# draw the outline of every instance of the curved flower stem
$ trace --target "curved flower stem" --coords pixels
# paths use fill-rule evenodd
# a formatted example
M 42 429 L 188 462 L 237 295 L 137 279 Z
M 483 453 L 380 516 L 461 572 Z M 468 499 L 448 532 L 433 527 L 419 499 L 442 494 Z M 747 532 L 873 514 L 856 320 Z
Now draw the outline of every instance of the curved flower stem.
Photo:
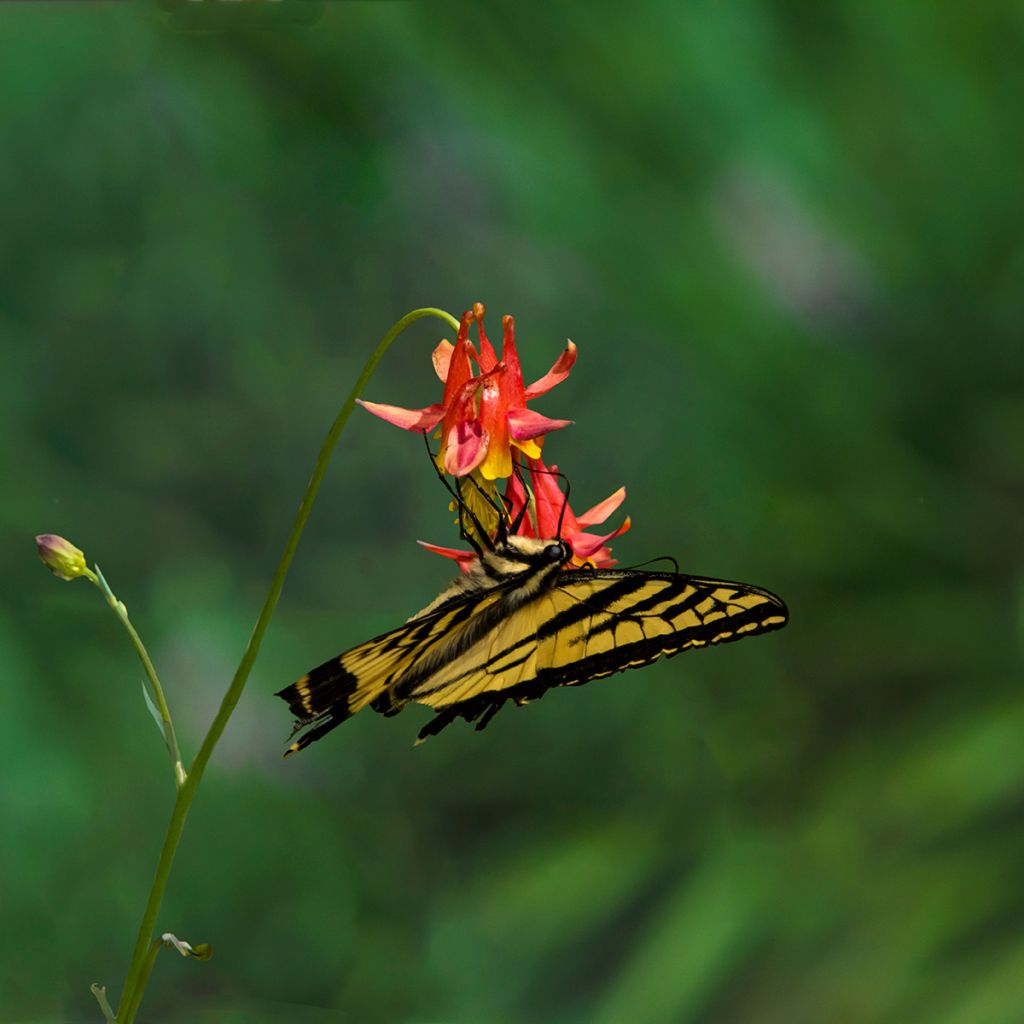
M 113 593 L 102 572 L 97 565 L 94 573 L 87 569 L 85 574 L 102 592 L 108 604 L 117 616 L 128 633 L 149 681 L 162 724 L 162 730 L 170 758 L 176 787 L 180 790 L 186 779 L 179 747 L 171 716 L 164 692 L 152 661 L 138 633 L 128 617 L 126 606 Z
M 428 316 L 443 319 L 456 331 L 460 325 L 449 313 L 434 308 L 421 308 L 408 313 L 393 325 L 377 346 L 327 434 L 320 451 L 281 558 L 274 573 L 262 608 L 244 653 L 217 713 L 177 795 L 157 865 L 152 886 L 140 926 L 119 1005 L 118 1024 L 131 1024 L 141 1000 L 146 981 L 145 968 L 161 903 L 174 858 L 195 793 L 210 758 L 243 691 L 284 584 L 285 579 L 335 446 L 362 392 L 384 354 L 398 335 L 417 320 Z

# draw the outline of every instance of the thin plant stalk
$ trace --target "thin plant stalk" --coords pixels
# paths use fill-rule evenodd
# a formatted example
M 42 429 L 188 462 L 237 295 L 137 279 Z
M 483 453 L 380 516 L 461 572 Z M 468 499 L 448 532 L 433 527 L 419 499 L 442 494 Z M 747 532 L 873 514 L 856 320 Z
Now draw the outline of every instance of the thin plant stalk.
M 168 704 L 154 665 L 138 633 L 128 617 L 126 606 L 114 595 L 101 570 L 96 566 L 95 574 L 87 570 L 88 576 L 102 592 L 108 604 L 115 613 L 129 635 L 148 679 L 161 720 L 162 730 L 172 765 L 176 787 L 180 790 L 186 780 L 186 775 Z
M 275 570 L 262 608 L 246 648 L 225 695 L 183 783 L 177 793 L 119 1003 L 118 1024 L 132 1024 L 148 979 L 147 961 L 151 950 L 156 921 L 175 855 L 195 793 L 211 756 L 243 691 L 284 585 L 285 579 L 335 446 L 362 392 L 384 354 L 398 335 L 413 323 L 425 317 L 439 317 L 457 331 L 459 324 L 448 312 L 434 308 L 421 308 L 408 313 L 394 324 L 375 349 L 325 437 L 280 560 Z

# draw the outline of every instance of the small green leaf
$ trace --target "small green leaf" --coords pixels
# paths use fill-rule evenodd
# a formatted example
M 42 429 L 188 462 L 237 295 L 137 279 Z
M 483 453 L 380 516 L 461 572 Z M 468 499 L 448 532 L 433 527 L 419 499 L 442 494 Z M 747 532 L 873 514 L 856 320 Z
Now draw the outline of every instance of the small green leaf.
M 146 705 L 156 724 L 166 745 L 170 751 L 170 744 L 161 715 L 150 694 L 144 680 L 141 685 L 144 698 Z

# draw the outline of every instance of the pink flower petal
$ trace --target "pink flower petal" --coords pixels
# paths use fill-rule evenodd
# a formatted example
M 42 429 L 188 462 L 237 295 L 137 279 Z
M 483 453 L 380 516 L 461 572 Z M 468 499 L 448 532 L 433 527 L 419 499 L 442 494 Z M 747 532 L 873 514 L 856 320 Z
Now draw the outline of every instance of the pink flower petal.
M 566 378 L 571 370 L 577 358 L 577 347 L 571 340 L 567 340 L 567 347 L 548 373 L 525 389 L 525 397 L 529 400 L 544 394 Z
M 460 477 L 467 475 L 479 466 L 487 455 L 489 436 L 478 420 L 462 420 L 457 423 L 449 434 L 445 451 L 445 471 L 452 475 Z
M 478 558 L 474 551 L 467 551 L 440 546 L 422 541 L 417 541 L 422 547 L 431 552 L 456 561 L 459 565 L 460 571 L 467 572 L 472 564 Z
M 403 429 L 411 431 L 430 431 L 441 421 L 445 411 L 445 407 L 439 403 L 417 410 L 410 410 L 395 406 L 365 401 L 357 400 L 358 404 L 371 413 Z
M 510 436 L 517 441 L 533 438 L 570 425 L 573 421 L 551 419 L 533 411 L 524 409 L 510 409 L 507 414 Z
M 442 340 L 435 349 L 432 354 L 432 360 L 435 371 L 442 383 L 447 381 L 454 346 L 446 340 Z
M 583 526 L 593 526 L 604 522 L 622 503 L 627 495 L 624 487 L 620 487 L 617 491 L 603 501 L 578 516 L 576 521 Z

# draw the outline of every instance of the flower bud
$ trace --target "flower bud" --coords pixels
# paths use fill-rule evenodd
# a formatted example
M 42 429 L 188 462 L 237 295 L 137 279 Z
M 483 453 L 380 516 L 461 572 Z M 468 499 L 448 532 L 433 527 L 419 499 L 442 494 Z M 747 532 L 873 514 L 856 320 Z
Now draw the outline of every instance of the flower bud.
M 58 535 L 45 534 L 35 537 L 39 558 L 54 575 L 63 580 L 70 580 L 90 574 L 83 552 L 66 539 Z

